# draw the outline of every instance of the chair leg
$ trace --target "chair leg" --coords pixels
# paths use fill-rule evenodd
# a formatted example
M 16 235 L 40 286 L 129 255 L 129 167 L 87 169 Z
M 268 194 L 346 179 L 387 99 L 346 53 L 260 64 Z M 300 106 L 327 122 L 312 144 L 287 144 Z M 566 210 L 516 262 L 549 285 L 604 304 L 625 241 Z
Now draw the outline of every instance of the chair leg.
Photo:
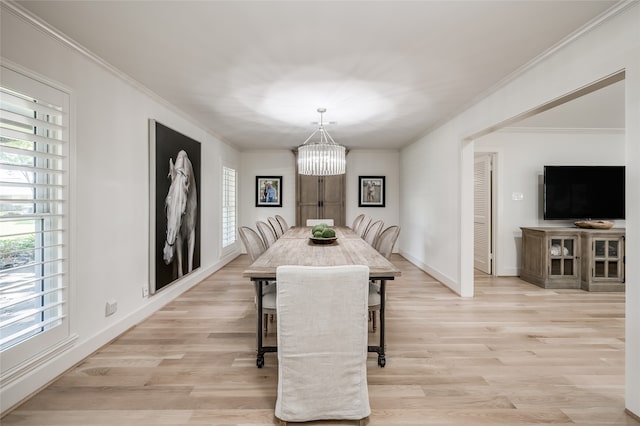
M 358 420 L 358 425 L 360 426 L 364 426 L 368 425 L 369 421 L 369 417 L 365 417 L 365 418 Z
M 372 326 L 374 333 L 376 330 L 376 313 L 374 310 L 372 313 Z
M 264 326 L 264 335 L 267 336 L 268 334 L 268 318 L 269 314 L 264 314 L 264 322 L 263 320 Z

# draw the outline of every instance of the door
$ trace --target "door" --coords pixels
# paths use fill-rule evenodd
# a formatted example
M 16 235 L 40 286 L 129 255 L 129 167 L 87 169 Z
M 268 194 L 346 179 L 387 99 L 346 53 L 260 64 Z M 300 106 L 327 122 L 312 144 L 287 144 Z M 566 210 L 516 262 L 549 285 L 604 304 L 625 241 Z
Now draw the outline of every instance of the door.
M 320 182 L 316 176 L 297 175 L 297 214 L 296 223 L 300 226 L 305 226 L 307 219 L 320 218 L 320 209 L 319 200 L 321 199 L 320 192 Z
M 307 219 L 333 219 L 335 226 L 345 226 L 345 210 L 344 205 L 345 189 L 345 175 L 331 176 L 307 176 L 298 174 L 297 181 L 297 214 L 296 223 L 300 226 L 304 226 Z
M 325 176 L 321 178 L 322 182 L 323 197 L 322 204 L 322 218 L 333 218 L 335 226 L 345 226 L 345 219 L 344 198 L 345 200 L 344 187 L 345 175 L 338 175 L 334 176 Z
M 492 274 L 492 217 L 491 213 L 492 197 L 492 154 L 488 153 L 477 153 L 475 157 L 474 166 L 474 267 L 479 270 L 487 274 Z

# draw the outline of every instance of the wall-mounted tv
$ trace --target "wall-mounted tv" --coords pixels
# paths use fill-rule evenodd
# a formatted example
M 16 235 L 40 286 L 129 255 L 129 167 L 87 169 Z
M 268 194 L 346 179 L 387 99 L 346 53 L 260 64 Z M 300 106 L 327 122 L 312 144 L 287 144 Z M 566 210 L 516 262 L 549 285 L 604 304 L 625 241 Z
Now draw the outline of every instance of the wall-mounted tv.
M 625 166 L 544 166 L 544 220 L 579 219 L 625 219 Z

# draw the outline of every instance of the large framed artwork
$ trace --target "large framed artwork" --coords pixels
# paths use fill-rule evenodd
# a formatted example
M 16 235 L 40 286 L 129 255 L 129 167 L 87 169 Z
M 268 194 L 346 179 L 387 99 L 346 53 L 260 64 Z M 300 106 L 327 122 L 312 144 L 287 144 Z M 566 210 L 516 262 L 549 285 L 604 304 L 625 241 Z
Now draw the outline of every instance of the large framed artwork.
M 359 207 L 385 207 L 385 176 L 359 176 Z
M 201 147 L 200 143 L 150 118 L 149 123 L 150 149 L 150 276 L 149 290 L 153 294 L 200 267 L 201 258 L 200 245 L 201 237 L 200 233 Z
M 282 176 L 256 176 L 256 207 L 282 207 Z

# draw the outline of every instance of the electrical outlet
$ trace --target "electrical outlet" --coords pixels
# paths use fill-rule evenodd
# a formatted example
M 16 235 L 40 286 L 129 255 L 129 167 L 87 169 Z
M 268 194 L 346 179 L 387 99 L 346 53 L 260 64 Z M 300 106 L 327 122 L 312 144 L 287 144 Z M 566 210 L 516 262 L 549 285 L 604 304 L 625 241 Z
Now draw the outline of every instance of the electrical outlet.
M 147 286 L 143 286 L 142 289 L 142 296 L 146 298 L 147 297 L 149 296 L 149 290 Z
M 117 301 L 113 299 L 110 299 L 106 302 L 105 307 L 105 316 L 109 316 L 114 314 L 117 310 Z

